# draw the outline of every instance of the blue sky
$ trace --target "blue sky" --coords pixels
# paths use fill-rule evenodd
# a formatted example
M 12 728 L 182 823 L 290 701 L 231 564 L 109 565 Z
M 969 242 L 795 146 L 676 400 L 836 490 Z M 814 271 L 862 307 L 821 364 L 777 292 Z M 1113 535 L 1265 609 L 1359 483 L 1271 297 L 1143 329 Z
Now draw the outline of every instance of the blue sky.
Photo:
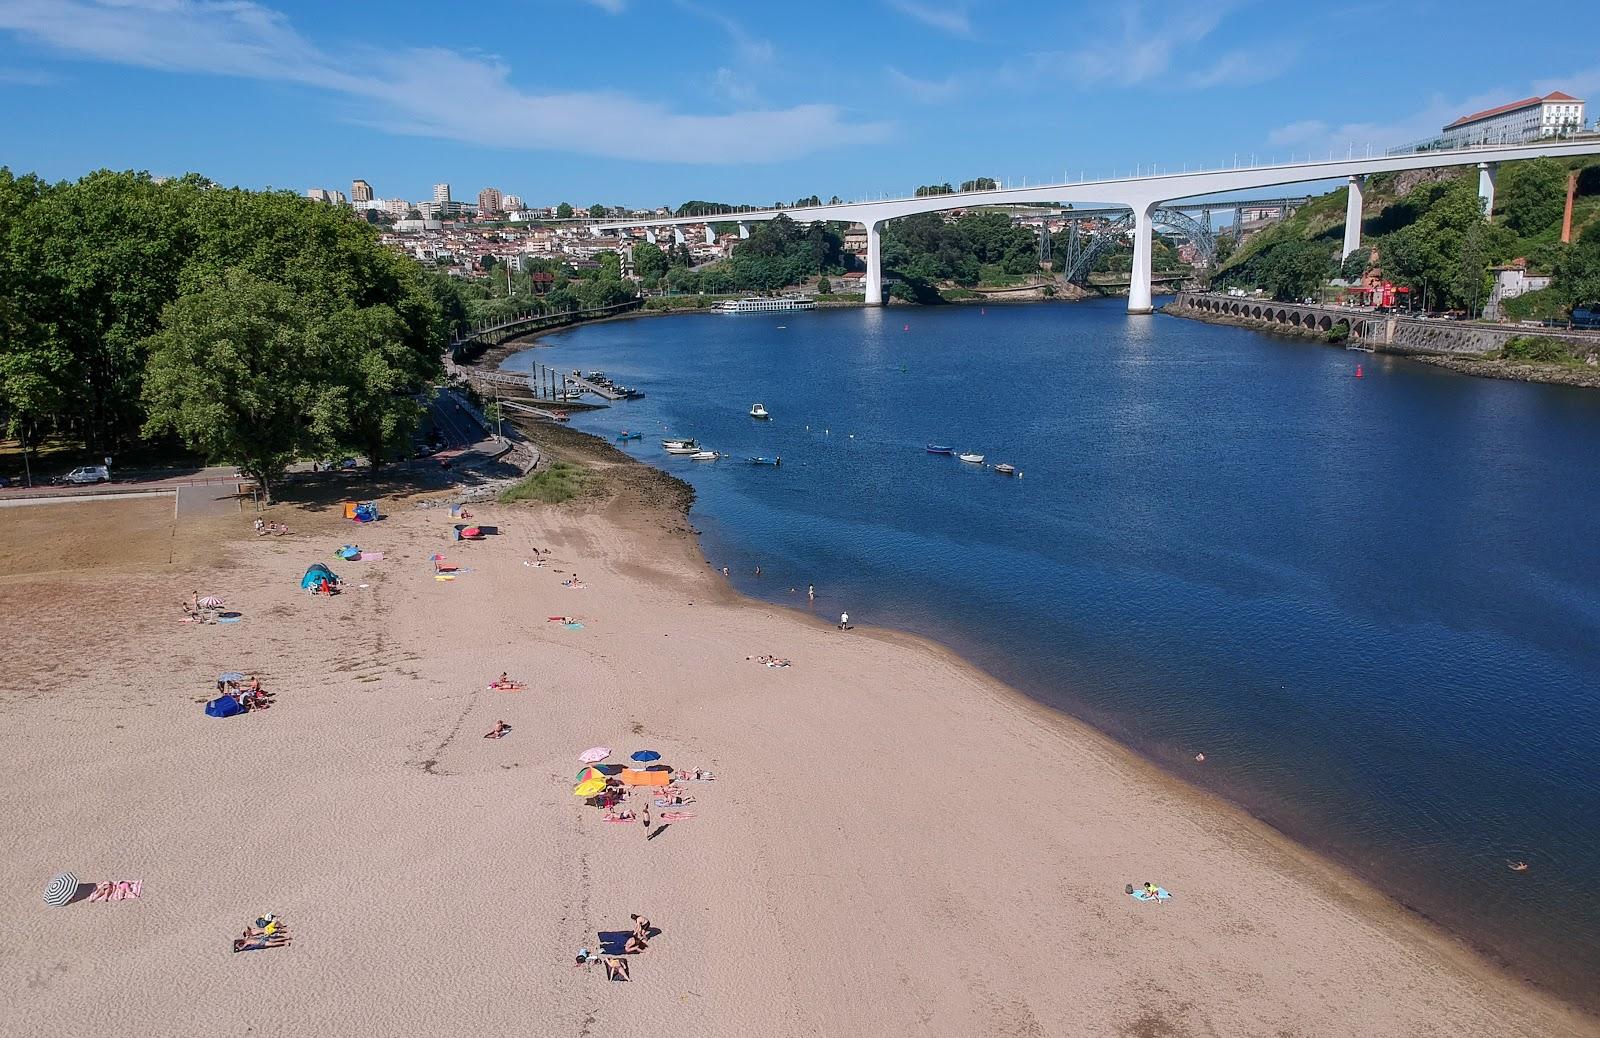
M 1474 2 L 1312 4 L 1224 0 L 1088 4 L 1015 0 L 825 0 L 780 4 L 715 0 L 389 0 L 0 0 L 0 163 L 58 179 L 105 167 L 173 174 L 196 170 L 230 185 L 344 189 L 361 176 L 383 197 L 426 198 L 441 179 L 462 199 L 488 184 L 538 203 L 675 204 L 690 197 L 759 204 L 814 194 L 855 198 L 907 193 L 918 183 L 984 176 L 1034 183 L 1121 172 L 1158 162 L 1164 169 L 1378 147 L 1417 138 L 1472 110 L 1559 88 L 1591 100 L 1590 120 L 1600 115 L 1600 55 L 1592 45 L 1593 7 L 1552 2 L 1524 9 Z

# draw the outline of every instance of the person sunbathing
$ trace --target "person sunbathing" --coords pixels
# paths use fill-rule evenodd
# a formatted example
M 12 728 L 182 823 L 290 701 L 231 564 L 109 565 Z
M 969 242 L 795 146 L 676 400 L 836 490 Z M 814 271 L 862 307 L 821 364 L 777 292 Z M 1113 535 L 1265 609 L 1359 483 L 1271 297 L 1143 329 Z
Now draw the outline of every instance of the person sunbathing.
M 629 936 L 624 943 L 623 948 L 623 954 L 636 954 L 640 953 L 648 948 L 647 942 L 637 933 Z
M 253 938 L 240 938 L 233 941 L 232 950 L 236 953 L 244 951 L 262 950 L 287 946 L 292 942 L 288 936 L 262 937 Z
M 495 728 L 489 732 L 484 734 L 484 738 L 493 739 L 497 739 L 502 738 L 505 734 L 511 730 L 511 726 L 503 720 L 498 720 Z
M 602 961 L 606 970 L 608 981 L 629 981 L 628 963 L 625 958 L 617 957 L 604 957 Z

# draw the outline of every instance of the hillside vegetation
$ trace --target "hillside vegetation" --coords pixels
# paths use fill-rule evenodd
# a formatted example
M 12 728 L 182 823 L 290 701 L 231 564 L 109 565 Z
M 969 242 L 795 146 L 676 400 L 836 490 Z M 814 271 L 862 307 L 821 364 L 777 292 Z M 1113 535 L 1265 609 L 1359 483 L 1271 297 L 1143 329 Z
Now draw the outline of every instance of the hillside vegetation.
M 1410 289 L 1437 309 L 1481 310 L 1491 287 L 1490 267 L 1523 257 L 1532 271 L 1554 275 L 1550 290 L 1506 308 L 1510 315 L 1556 316 L 1600 298 L 1600 164 L 1591 159 L 1539 159 L 1502 165 L 1499 172 L 1493 220 L 1482 221 L 1475 170 L 1445 169 L 1369 177 L 1363 193 L 1363 247 L 1350 257 L 1341 257 L 1347 188 L 1314 199 L 1284 221 L 1247 239 L 1217 270 L 1214 285 L 1264 289 L 1280 300 L 1310 295 L 1336 275 L 1353 281 L 1370 272 Z M 1559 242 L 1568 174 L 1578 172 L 1571 245 Z

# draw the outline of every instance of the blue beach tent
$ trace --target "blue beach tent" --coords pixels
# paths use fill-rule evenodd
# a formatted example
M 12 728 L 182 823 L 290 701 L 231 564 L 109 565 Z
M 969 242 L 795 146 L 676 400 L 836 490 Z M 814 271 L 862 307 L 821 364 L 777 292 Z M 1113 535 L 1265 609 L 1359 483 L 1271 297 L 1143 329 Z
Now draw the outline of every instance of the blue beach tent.
M 332 583 L 338 580 L 337 576 L 323 564 L 315 563 L 308 568 L 300 583 L 301 589 L 307 589 L 319 586 L 321 582 L 325 579 Z
M 205 714 L 212 717 L 224 718 L 233 716 L 245 712 L 236 699 L 231 696 L 224 695 L 207 703 L 205 707 Z

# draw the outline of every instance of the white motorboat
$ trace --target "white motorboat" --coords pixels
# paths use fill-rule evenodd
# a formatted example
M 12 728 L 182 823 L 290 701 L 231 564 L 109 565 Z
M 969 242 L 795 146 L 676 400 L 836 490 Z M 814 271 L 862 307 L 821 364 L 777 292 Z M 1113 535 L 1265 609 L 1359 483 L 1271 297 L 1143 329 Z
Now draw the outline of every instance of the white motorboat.
M 699 461 L 709 461 L 716 460 L 721 456 L 718 452 L 712 451 L 697 451 L 689 456 L 690 460 Z
M 996 473 L 1007 476 L 1014 476 L 1019 474 L 1013 465 L 1006 463 L 1001 463 L 994 467 Z
M 662 447 L 666 449 L 679 448 L 685 447 L 699 450 L 696 439 L 663 439 L 661 442 Z
M 674 455 L 693 455 L 701 452 L 701 448 L 696 444 L 685 445 L 666 447 L 663 448 L 666 453 Z
M 981 464 L 985 461 L 985 456 L 981 454 L 971 453 L 963 453 L 958 455 L 959 460 L 966 463 L 977 464 Z
M 750 417 L 757 419 L 768 419 L 771 417 L 763 403 L 758 402 L 751 405 L 749 413 Z

